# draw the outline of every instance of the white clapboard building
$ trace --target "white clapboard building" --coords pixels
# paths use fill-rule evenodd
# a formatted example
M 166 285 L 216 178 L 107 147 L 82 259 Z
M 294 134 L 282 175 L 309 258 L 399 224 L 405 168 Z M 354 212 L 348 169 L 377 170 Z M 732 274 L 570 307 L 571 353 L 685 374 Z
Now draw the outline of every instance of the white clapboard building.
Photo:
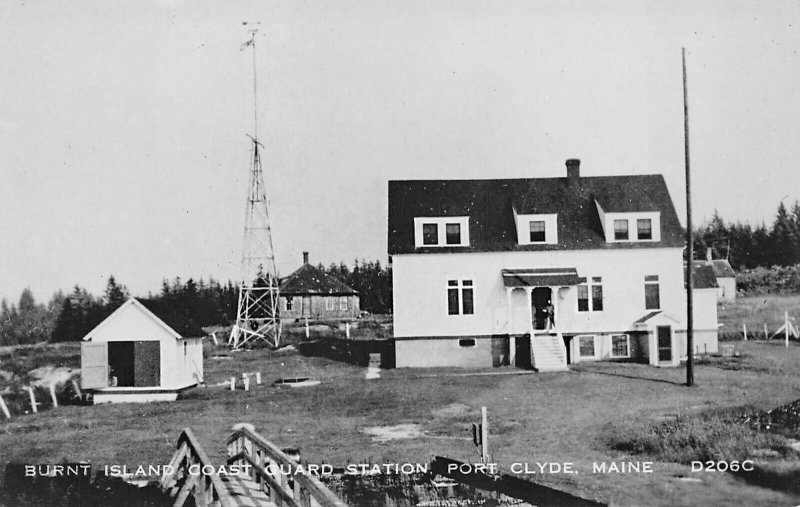
M 175 400 L 180 391 L 196 386 L 203 378 L 203 359 L 202 338 L 184 338 L 140 302 L 132 297 L 84 337 L 81 352 L 81 387 L 92 394 L 94 403 L 164 401 Z
M 388 196 L 388 248 L 393 268 L 393 315 L 397 367 L 467 366 L 475 367 L 511 364 L 545 371 L 566 369 L 568 364 L 592 360 L 636 361 L 656 365 L 677 365 L 686 354 L 686 295 L 683 263 L 684 233 L 662 175 L 582 177 L 579 160 L 569 159 L 566 178 L 389 181 Z M 697 350 L 717 351 L 716 305 L 708 304 L 694 313 L 712 314 L 714 323 L 697 335 Z

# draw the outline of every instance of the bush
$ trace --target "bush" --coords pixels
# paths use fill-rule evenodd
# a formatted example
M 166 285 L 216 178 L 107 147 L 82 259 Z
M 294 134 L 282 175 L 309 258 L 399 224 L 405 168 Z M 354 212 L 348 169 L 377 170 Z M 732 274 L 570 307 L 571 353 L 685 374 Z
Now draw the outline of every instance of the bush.
M 645 454 L 660 460 L 687 464 L 693 461 L 720 460 L 742 460 L 751 458 L 754 450 L 780 448 L 783 442 L 782 438 L 774 434 L 758 432 L 742 422 L 743 407 L 732 411 L 718 411 L 697 415 L 679 415 L 675 419 L 654 424 L 650 421 L 638 419 L 619 425 L 609 424 L 604 433 L 604 443 L 611 448 L 633 454 Z

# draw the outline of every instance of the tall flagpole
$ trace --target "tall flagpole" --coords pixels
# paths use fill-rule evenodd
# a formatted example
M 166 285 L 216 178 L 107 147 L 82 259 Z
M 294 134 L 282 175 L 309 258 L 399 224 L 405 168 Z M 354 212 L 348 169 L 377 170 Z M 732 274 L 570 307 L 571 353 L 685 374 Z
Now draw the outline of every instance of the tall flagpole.
M 694 386 L 693 335 L 693 260 L 694 251 L 692 228 L 691 196 L 690 187 L 690 162 L 689 139 L 688 104 L 686 58 L 686 50 L 682 47 L 683 92 L 684 106 L 684 127 L 685 161 L 686 202 L 687 220 L 686 239 L 688 252 L 687 254 L 688 260 L 686 264 L 687 296 L 687 343 L 686 386 Z

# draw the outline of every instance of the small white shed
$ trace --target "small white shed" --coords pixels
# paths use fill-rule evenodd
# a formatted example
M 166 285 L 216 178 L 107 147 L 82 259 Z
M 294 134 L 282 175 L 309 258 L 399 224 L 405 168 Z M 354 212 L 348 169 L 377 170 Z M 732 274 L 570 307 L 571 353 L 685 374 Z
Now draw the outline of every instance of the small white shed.
M 195 386 L 203 380 L 203 357 L 202 338 L 184 338 L 137 300 L 132 297 L 84 337 L 81 352 L 81 384 L 83 389 L 92 392 L 94 403 L 168 401 L 175 400 L 179 392 Z

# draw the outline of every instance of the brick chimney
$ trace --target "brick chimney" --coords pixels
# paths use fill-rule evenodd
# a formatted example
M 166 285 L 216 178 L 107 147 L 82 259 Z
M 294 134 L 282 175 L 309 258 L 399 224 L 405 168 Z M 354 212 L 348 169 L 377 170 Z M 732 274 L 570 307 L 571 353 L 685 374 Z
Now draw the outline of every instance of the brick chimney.
M 309 253 L 308 251 L 304 251 L 303 254 L 303 264 L 309 264 Z
M 567 171 L 567 175 L 568 181 L 570 185 L 577 184 L 580 177 L 580 159 L 567 159 L 566 162 Z

